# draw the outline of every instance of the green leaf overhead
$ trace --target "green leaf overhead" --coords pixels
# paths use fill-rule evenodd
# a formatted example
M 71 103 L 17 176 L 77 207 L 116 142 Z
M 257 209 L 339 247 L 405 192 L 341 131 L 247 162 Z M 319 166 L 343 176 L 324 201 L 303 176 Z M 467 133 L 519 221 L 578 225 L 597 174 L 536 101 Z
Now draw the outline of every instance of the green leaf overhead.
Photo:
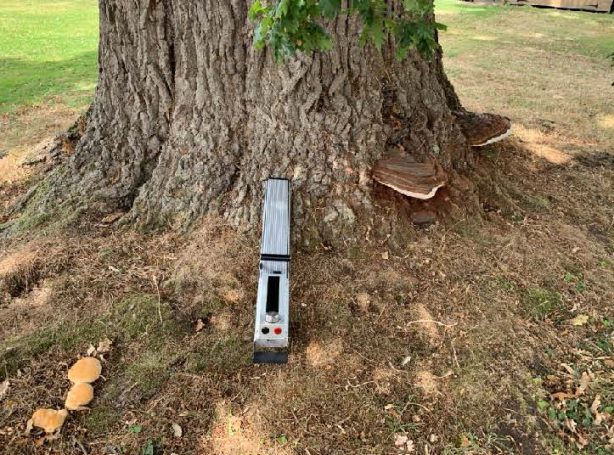
M 319 3 L 319 7 L 322 15 L 326 18 L 330 19 L 335 17 L 339 12 L 341 8 L 341 0 L 321 0 Z
M 271 49 L 276 60 L 282 60 L 299 52 L 325 51 L 331 48 L 332 41 L 322 22 L 335 19 L 339 14 L 355 15 L 359 17 L 362 23 L 362 33 L 359 42 L 364 45 L 371 44 L 380 50 L 389 35 L 394 37 L 396 56 L 400 59 L 405 58 L 411 50 L 417 49 L 424 57 L 430 57 L 437 45 L 436 30 L 442 30 L 446 27 L 434 21 L 434 9 L 432 0 L 402 0 L 402 11 L 394 11 L 385 0 L 350 0 L 346 2 L 339 0 L 255 0 L 250 9 L 249 18 L 256 23 L 254 38 L 256 48 L 260 49 L 267 46 Z

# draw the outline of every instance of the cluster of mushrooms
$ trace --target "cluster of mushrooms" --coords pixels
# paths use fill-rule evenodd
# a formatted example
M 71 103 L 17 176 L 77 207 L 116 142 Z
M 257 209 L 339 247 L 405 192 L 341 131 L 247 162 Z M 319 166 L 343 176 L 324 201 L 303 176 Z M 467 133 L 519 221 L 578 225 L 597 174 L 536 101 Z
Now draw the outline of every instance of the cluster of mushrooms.
M 374 180 L 404 195 L 421 200 L 427 200 L 433 198 L 439 189 L 447 183 L 447 175 L 437 160 L 433 158 L 426 162 L 417 162 L 409 153 L 399 153 L 395 151 L 382 157 L 375 165 L 373 171 Z M 493 114 L 459 111 L 454 113 L 457 123 L 470 146 L 475 147 L 482 147 L 502 140 L 510 135 L 512 127 L 510 119 Z
M 70 411 L 75 411 L 88 409 L 84 407 L 94 399 L 94 391 L 91 384 L 99 378 L 102 370 L 102 366 L 99 360 L 94 357 L 84 357 L 77 361 L 68 371 L 68 378 L 71 382 L 72 386 L 67 394 L 64 405 L 64 409 L 59 410 L 49 409 L 39 409 L 35 411 L 32 417 L 27 424 L 27 433 L 34 427 L 41 428 L 48 434 L 56 433 L 62 426 Z

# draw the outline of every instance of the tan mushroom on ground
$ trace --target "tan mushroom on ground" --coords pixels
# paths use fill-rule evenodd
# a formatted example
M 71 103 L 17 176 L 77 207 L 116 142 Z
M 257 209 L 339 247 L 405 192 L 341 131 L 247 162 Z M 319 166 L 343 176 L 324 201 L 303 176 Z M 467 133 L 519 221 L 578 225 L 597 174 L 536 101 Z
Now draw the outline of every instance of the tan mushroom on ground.
M 512 126 L 509 118 L 489 113 L 476 113 L 464 111 L 455 111 L 456 120 L 461 130 L 471 146 L 476 147 L 480 147 L 497 142 L 509 136 L 511 133 Z
M 447 175 L 439 163 L 433 159 L 420 163 L 407 154 L 394 153 L 383 157 L 377 162 L 373 170 L 373 178 L 378 182 L 393 189 L 398 192 L 404 195 L 422 200 L 428 200 L 435 196 L 436 192 L 446 184 Z
M 81 382 L 82 383 L 77 383 L 72 386 L 67 395 L 65 402 L 65 408 L 72 411 L 79 410 L 81 409 L 92 401 L 94 397 L 94 392 L 93 388 L 89 383 Z
M 27 424 L 27 433 L 34 427 L 42 428 L 47 434 L 53 433 L 61 428 L 65 420 L 68 415 L 68 411 L 65 409 L 60 410 L 48 409 L 37 409 L 34 413 L 32 417 Z
M 102 369 L 100 361 L 93 357 L 84 357 L 76 362 L 68 371 L 68 379 L 75 384 L 80 383 L 91 383 L 97 380 L 100 376 Z

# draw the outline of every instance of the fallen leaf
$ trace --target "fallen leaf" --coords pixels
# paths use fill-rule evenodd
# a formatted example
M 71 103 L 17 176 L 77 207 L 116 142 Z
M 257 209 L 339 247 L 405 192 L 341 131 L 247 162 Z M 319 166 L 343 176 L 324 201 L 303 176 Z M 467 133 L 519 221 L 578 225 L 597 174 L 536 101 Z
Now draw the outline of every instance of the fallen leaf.
M 389 253 L 390 252 L 386 251 L 381 254 L 383 260 L 389 260 Z
M 407 443 L 406 453 L 414 453 L 415 451 L 415 445 L 413 440 L 409 440 Z
M 571 325 L 576 326 L 581 326 L 585 325 L 588 321 L 590 316 L 581 314 L 577 316 L 570 320 Z
M 204 321 L 203 320 L 199 318 L 197 321 L 195 330 L 196 332 L 200 332 L 204 329 L 205 325 Z
M 395 446 L 398 447 L 402 447 L 406 445 L 408 441 L 408 437 L 406 435 L 402 434 L 396 434 L 395 437 Z
M 101 223 L 106 224 L 112 224 L 120 219 L 124 214 L 124 212 L 114 212 L 104 217 L 101 221 Z
M 464 448 L 470 446 L 471 442 L 467 436 L 466 435 L 462 435 L 461 437 L 460 446 Z
M 576 444 L 581 451 L 585 446 L 589 445 L 588 444 L 588 440 L 578 433 L 579 434 L 576 434 L 577 439 Z
M 369 294 L 365 293 L 360 293 L 356 296 L 356 300 L 359 307 L 361 311 L 365 313 L 368 312 L 369 307 L 370 303 L 370 299 Z
M 574 396 L 575 395 L 570 394 L 566 392 L 555 392 L 557 393 L 552 393 L 551 396 L 553 399 L 563 401 Z
M 576 389 L 575 396 L 578 397 L 584 394 L 587 389 L 589 385 L 591 380 L 590 376 L 587 372 L 583 372 L 580 380 L 580 384 L 578 388 Z
M 45 443 L 46 439 L 46 437 L 44 436 L 39 438 L 38 438 L 34 440 L 34 446 L 36 447 L 40 447 Z
M 9 380 L 8 379 L 0 383 L 0 401 L 2 401 L 5 397 L 8 391 L 10 384 Z
M 112 341 L 107 338 L 103 339 L 104 340 L 99 341 L 98 345 L 96 349 L 98 353 L 105 353 L 110 352 L 112 345 Z
M 132 413 L 133 412 L 128 411 L 126 419 L 124 422 L 127 426 L 130 426 L 136 424 L 138 420 Z
M 183 430 L 182 430 L 181 426 L 176 423 L 173 422 L 172 425 L 173 433 L 176 438 L 181 438 L 183 434 Z
M 593 424 L 598 427 L 608 416 L 608 414 L 599 412 L 599 408 L 601 404 L 601 399 L 600 395 L 596 395 L 596 396 L 590 408 L 594 416 L 595 416 Z
M 596 414 L 601 403 L 600 395 L 596 395 L 590 408 L 594 415 L 595 414 Z
M 90 344 L 87 351 L 86 350 L 86 355 L 89 356 L 93 356 L 96 352 L 96 348 L 92 345 Z
M 577 424 L 574 420 L 567 418 L 564 420 L 564 424 L 567 429 L 574 434 L 577 433 Z

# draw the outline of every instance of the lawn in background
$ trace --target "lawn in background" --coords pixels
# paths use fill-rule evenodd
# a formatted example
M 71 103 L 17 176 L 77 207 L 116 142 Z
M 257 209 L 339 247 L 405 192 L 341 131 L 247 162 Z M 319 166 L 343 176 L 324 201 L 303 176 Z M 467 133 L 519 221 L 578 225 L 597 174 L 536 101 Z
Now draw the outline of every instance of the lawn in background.
M 97 0 L 1 0 L 0 5 L 0 113 L 11 113 L 21 108 L 34 106 L 52 101 L 73 108 L 79 108 L 91 102 L 97 78 L 98 14 Z
M 449 26 L 440 36 L 444 52 L 444 66 L 463 103 L 471 110 L 498 112 L 511 118 L 518 127 L 515 134 L 524 140 L 539 139 L 545 146 L 572 154 L 588 147 L 593 150 L 607 151 L 614 141 L 614 70 L 608 57 L 614 50 L 614 15 L 610 14 L 520 6 L 480 5 L 454 0 L 435 0 L 437 20 Z
M 451 35 L 462 39 L 446 40 L 446 32 L 442 34 L 447 54 L 451 56 L 459 55 L 464 49 L 473 49 L 477 46 L 482 46 L 484 41 L 509 43 L 517 45 L 520 51 L 524 46 L 532 47 L 536 46 L 546 51 L 578 53 L 586 56 L 606 59 L 614 50 L 614 16 L 610 14 L 512 5 L 483 5 L 457 0 L 435 0 L 437 19 L 449 26 Z M 486 30 L 494 35 L 489 38 L 482 36 Z

